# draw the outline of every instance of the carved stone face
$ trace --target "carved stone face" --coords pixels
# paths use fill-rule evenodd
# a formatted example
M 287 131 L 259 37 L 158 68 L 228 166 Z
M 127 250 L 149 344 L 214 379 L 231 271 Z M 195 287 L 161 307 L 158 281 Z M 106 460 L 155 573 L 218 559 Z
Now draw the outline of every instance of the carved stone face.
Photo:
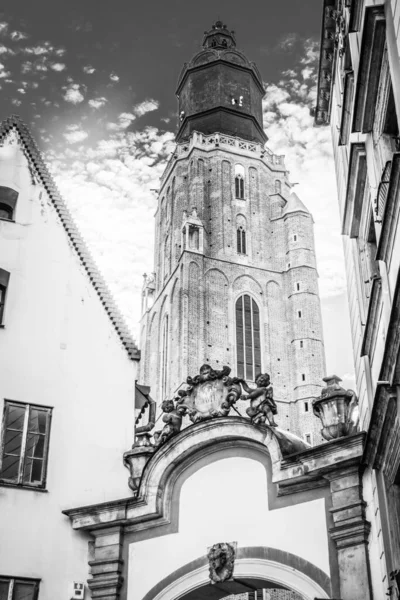
M 200 374 L 203 375 L 207 375 L 211 373 L 212 371 L 211 365 L 205 364 L 200 368 Z
M 166 400 L 162 403 L 161 407 L 164 412 L 170 412 L 174 410 L 174 402 L 171 400 Z
M 270 378 L 269 374 L 265 373 L 267 374 L 261 374 L 257 376 L 255 382 L 258 387 L 268 387 L 270 383 Z

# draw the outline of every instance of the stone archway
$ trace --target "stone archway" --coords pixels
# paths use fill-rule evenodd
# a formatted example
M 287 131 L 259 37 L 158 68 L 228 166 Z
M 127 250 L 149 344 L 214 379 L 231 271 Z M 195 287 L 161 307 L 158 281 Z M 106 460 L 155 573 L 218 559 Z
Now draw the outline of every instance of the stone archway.
M 169 575 L 152 588 L 142 600 L 202 600 L 206 598 L 217 600 L 233 594 L 243 593 L 256 589 L 269 588 L 293 591 L 305 600 L 329 598 L 331 587 L 329 577 L 313 564 L 295 555 L 274 548 L 262 547 L 249 547 L 238 549 L 233 578 L 233 582 L 228 582 L 221 586 L 212 586 L 209 581 L 207 557 L 202 557 L 186 565 Z

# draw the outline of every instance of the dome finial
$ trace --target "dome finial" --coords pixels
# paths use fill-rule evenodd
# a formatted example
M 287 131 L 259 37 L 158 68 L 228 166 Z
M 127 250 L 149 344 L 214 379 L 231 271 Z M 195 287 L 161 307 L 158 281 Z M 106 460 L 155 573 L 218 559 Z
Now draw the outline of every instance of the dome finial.
M 236 46 L 236 43 L 233 31 L 230 31 L 220 18 L 218 15 L 218 18 L 212 26 L 211 30 L 205 33 L 203 41 L 203 47 L 207 48 L 208 47 L 219 49 L 232 48 Z

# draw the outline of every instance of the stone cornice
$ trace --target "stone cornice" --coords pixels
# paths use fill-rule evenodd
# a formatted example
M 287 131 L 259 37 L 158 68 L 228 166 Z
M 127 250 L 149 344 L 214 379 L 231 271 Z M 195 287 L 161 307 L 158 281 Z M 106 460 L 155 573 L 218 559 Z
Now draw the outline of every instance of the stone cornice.
M 329 124 L 331 111 L 332 93 L 334 79 L 336 50 L 335 45 L 336 23 L 336 12 L 337 0 L 324 0 L 323 5 L 323 14 L 321 32 L 320 54 L 317 93 L 317 100 L 315 116 L 315 125 L 325 125 Z

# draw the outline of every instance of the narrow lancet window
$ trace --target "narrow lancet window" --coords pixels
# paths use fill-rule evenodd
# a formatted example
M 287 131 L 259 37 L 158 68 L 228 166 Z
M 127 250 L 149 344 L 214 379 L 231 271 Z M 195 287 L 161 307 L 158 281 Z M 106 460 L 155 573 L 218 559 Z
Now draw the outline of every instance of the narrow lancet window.
M 255 301 L 249 295 L 245 294 L 238 299 L 236 303 L 236 335 L 237 357 L 237 376 L 249 380 L 254 381 L 256 376 L 261 372 L 261 354 L 260 331 L 260 320 L 259 309 Z

